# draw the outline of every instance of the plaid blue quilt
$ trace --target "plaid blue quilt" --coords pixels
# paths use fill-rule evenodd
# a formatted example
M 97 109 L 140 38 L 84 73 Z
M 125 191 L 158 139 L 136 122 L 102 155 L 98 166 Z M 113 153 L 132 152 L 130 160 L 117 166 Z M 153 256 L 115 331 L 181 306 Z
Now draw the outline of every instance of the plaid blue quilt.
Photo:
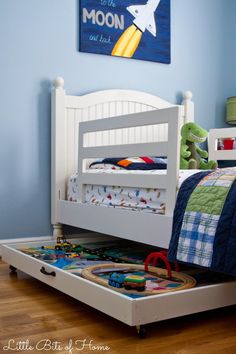
M 217 171 L 201 173 L 187 179 L 179 192 L 174 215 L 172 236 L 170 244 L 169 255 L 170 260 L 207 268 L 213 270 L 233 275 L 236 275 L 236 263 L 235 259 L 236 251 L 236 185 L 235 181 L 236 177 L 236 168 L 228 168 L 224 169 L 217 169 Z M 235 252 L 233 258 L 228 257 L 232 252 L 232 246 Z M 186 203 L 182 202 L 181 198 L 186 198 Z

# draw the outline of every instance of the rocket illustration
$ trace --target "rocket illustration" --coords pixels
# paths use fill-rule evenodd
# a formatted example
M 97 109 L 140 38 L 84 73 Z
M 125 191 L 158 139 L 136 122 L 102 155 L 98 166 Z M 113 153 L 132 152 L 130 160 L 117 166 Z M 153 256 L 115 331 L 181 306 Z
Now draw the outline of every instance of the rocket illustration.
M 120 56 L 127 57 L 131 58 L 134 54 L 140 42 L 143 33 L 147 30 L 156 38 L 157 33 L 155 19 L 155 12 L 161 0 L 148 0 L 145 5 L 136 5 L 128 6 L 127 9 L 135 18 L 132 25 L 126 29 L 126 30 L 121 36 L 118 40 L 114 47 L 112 51 L 112 56 Z
M 135 18 L 133 22 L 134 25 L 143 32 L 147 29 L 152 35 L 156 37 L 156 26 L 154 14 L 160 2 L 160 0 L 148 0 L 146 4 L 147 5 L 135 5 L 127 7 L 127 9 Z

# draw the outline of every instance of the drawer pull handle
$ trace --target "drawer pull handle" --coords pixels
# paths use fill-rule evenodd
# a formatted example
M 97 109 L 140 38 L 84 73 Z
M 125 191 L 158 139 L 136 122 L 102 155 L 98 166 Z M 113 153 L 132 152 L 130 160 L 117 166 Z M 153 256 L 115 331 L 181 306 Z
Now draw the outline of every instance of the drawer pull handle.
M 44 274 L 45 275 L 51 276 L 55 277 L 56 276 L 56 272 L 55 271 L 47 272 L 45 268 L 46 267 L 42 267 L 40 270 L 40 272 Z

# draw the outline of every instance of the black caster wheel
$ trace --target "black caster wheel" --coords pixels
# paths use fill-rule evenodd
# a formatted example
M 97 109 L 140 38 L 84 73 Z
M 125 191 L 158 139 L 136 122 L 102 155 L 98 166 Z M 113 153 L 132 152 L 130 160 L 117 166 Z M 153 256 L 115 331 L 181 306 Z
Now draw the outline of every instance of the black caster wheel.
M 13 267 L 15 266 L 10 265 L 9 268 L 11 272 L 16 272 L 17 268 Z
M 145 326 L 141 325 L 142 326 L 136 326 L 137 333 L 139 338 L 142 339 L 146 338 L 147 334 L 147 328 Z

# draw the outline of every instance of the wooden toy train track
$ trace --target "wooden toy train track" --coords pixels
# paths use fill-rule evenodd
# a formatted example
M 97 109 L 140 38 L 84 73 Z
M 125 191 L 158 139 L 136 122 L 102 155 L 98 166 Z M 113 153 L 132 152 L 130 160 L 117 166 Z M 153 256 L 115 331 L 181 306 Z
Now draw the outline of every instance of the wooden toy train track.
M 172 276 L 170 279 L 168 276 L 167 270 L 157 267 L 149 266 L 148 271 L 146 271 L 143 265 L 128 264 L 120 263 L 111 264 L 99 265 L 88 267 L 83 270 L 81 275 L 86 279 L 124 294 L 138 294 L 141 296 L 155 295 L 164 293 L 169 292 L 178 291 L 188 289 L 194 287 L 196 283 L 195 279 L 185 274 L 178 272 L 172 271 Z M 154 281 L 151 288 L 148 289 L 148 286 L 143 292 L 133 289 L 127 290 L 123 287 L 119 288 L 119 287 L 110 286 L 108 283 L 108 277 L 104 277 L 104 274 L 110 274 L 114 272 L 126 274 L 130 274 L 130 273 L 143 275 L 147 280 L 151 279 L 153 277 Z M 165 285 L 161 289 L 161 283 Z

